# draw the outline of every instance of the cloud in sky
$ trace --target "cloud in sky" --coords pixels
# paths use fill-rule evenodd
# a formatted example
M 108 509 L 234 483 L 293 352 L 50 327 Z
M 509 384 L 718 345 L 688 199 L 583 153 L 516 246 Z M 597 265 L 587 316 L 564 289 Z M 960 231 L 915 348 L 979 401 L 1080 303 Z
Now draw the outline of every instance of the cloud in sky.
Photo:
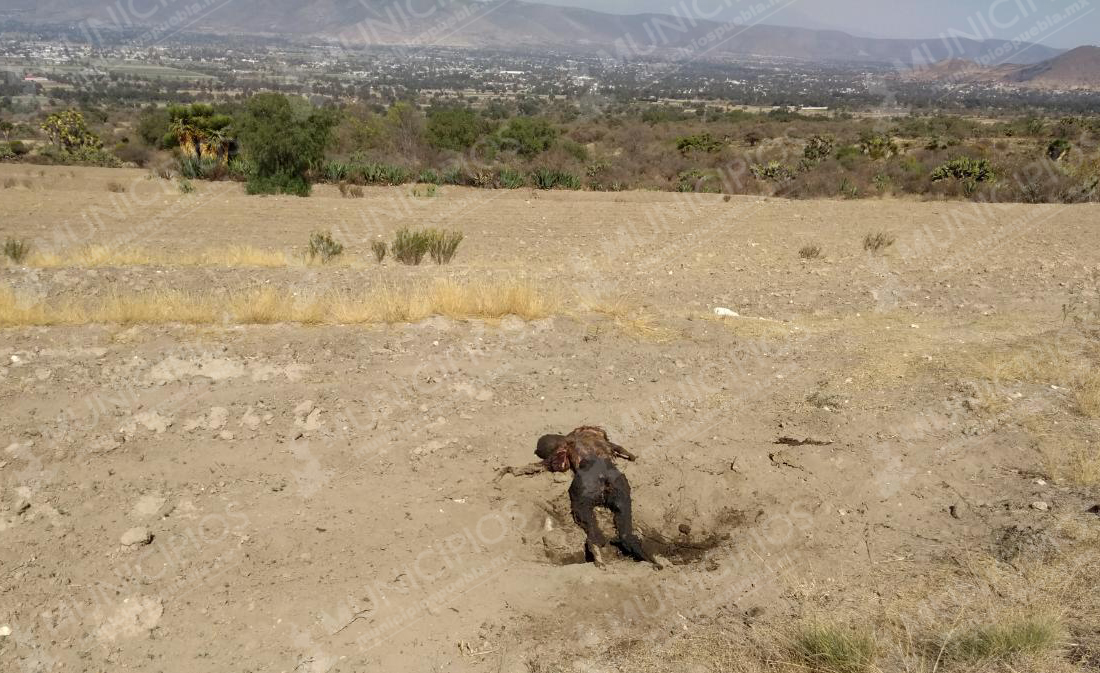
M 721 7 L 723 14 L 719 18 L 733 18 L 754 6 L 785 5 L 774 10 L 765 22 L 780 25 L 839 30 L 861 36 L 896 38 L 936 38 L 946 34 L 958 34 L 966 37 L 1012 39 L 1029 30 L 1048 16 L 1059 14 L 1066 18 L 1033 40 L 1050 46 L 1067 48 L 1100 42 L 1100 0 L 532 0 L 551 4 L 573 6 L 613 13 L 630 14 L 648 12 L 711 15 Z

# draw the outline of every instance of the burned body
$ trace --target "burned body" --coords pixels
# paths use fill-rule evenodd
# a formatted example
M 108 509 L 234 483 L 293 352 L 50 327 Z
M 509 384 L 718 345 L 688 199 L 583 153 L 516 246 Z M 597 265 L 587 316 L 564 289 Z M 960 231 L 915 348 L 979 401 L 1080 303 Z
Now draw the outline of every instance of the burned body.
M 626 555 L 638 561 L 648 561 L 660 566 L 661 562 L 647 553 L 633 531 L 630 483 L 614 464 L 614 458 L 621 457 L 632 461 L 637 458 L 624 448 L 610 441 L 602 428 L 583 426 L 566 435 L 545 435 L 539 439 L 536 450 L 539 462 L 521 468 L 505 468 L 498 474 L 529 475 L 546 471 L 561 472 L 572 470 L 574 475 L 569 491 L 572 516 L 585 533 L 585 559 L 603 566 L 601 550 L 608 543 L 596 520 L 595 507 L 604 507 L 612 511 L 617 537 L 612 543 Z

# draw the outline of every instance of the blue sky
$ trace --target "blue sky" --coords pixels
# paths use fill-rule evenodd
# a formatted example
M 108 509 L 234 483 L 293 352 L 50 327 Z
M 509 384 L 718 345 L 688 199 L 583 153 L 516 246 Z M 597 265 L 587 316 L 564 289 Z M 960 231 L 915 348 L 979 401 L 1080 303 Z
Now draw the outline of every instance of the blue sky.
M 1032 40 L 1055 47 L 1067 48 L 1085 44 L 1100 45 L 1100 0 L 532 0 L 549 4 L 574 6 L 615 13 L 635 13 L 648 12 L 711 15 L 720 11 L 719 18 L 733 18 L 755 6 L 772 6 L 766 23 L 814 28 L 835 29 L 862 36 L 901 38 L 924 38 L 937 37 L 950 31 L 970 37 L 1011 39 L 1035 27 L 1039 27 L 1039 37 Z M 1056 14 L 1063 20 L 1047 29 L 1042 27 L 1044 19 Z

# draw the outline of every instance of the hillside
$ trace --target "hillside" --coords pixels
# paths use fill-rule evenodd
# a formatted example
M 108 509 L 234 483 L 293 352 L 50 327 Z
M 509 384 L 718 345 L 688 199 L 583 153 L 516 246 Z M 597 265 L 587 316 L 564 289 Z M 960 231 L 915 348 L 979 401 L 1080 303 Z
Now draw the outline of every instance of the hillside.
M 661 51 L 696 57 L 738 57 L 751 56 L 821 61 L 912 63 L 914 54 L 935 61 L 951 58 L 976 59 L 1004 43 L 997 41 L 953 40 L 950 45 L 938 40 L 903 40 L 856 37 L 840 31 L 814 30 L 761 24 L 739 27 L 729 24 L 652 14 L 616 15 L 581 9 L 505 0 L 486 3 L 458 0 L 414 14 L 402 3 L 385 3 L 362 0 L 212 0 L 210 8 L 188 17 L 182 24 L 187 30 L 227 33 L 266 34 L 323 38 L 358 45 L 427 45 L 512 49 L 521 48 L 605 51 L 614 56 L 636 57 Z M 11 0 L 0 11 L 0 18 L 35 24 L 71 23 L 91 20 L 118 27 L 164 24 L 179 8 L 172 6 L 144 18 L 120 17 L 116 3 L 105 0 Z M 1021 64 L 1034 64 L 1060 54 L 1058 50 L 1036 45 L 1018 50 Z M 781 23 L 781 12 L 771 19 Z
M 953 59 L 940 62 L 928 67 L 914 70 L 904 76 L 913 81 L 937 82 L 945 84 L 998 84 L 1031 88 L 1067 90 L 1072 89 L 1100 90 L 1100 47 L 1083 46 L 1037 64 L 1025 65 L 1004 65 L 993 67 L 984 67 L 972 61 L 961 59 Z
M 1100 89 L 1100 47 L 1082 46 L 1043 62 L 1018 69 L 1006 80 L 1038 88 L 1055 89 Z

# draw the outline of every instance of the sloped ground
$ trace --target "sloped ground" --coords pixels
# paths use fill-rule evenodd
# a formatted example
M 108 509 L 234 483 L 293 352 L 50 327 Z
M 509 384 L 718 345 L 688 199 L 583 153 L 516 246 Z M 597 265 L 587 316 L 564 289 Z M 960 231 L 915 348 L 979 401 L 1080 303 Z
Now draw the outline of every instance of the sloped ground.
M 190 197 L 135 172 L 0 166 L 0 178 L 12 175 L 1 235 L 31 238 L 41 250 L 94 244 L 183 253 L 235 244 L 300 252 L 311 230 L 329 227 L 349 248 L 335 267 L 113 266 L 2 269 L 2 281 L 26 305 L 164 289 L 228 292 L 257 287 L 289 288 L 303 296 L 452 277 L 488 283 L 521 278 L 559 301 L 549 318 L 366 325 L 104 325 L 4 328 L 0 333 L 0 480 L 0 623 L 12 631 L 0 639 L 3 670 L 292 671 L 540 671 L 805 670 L 809 663 L 788 647 L 807 623 L 856 625 L 873 633 L 879 670 L 1078 670 L 1100 666 L 1095 583 L 1100 523 L 1097 384 L 1100 250 L 1096 207 L 990 206 L 899 201 L 805 202 L 655 194 L 492 192 L 444 188 L 434 199 L 411 198 L 404 189 L 369 190 L 365 199 L 344 199 L 322 188 L 310 199 L 245 197 L 236 185 L 204 185 Z M 638 529 L 675 564 L 661 571 L 615 557 L 606 571 L 580 563 L 580 534 L 568 517 L 567 478 L 544 476 L 491 481 L 498 466 L 529 463 L 539 434 L 599 423 L 641 458 L 623 467 L 633 487 Z M 410 268 L 372 260 L 368 243 L 406 224 L 459 228 L 467 235 L 453 266 Z M 949 644 L 977 627 L 1033 619 L 1057 625 L 1054 645 L 1020 656 L 965 658 Z M 862 236 L 881 230 L 898 239 L 883 255 L 865 253 Z M 824 259 L 800 260 L 797 249 L 811 242 L 823 247 Z M 122 176 L 127 194 L 109 193 L 105 184 Z M 741 314 L 719 319 L 716 306 Z

